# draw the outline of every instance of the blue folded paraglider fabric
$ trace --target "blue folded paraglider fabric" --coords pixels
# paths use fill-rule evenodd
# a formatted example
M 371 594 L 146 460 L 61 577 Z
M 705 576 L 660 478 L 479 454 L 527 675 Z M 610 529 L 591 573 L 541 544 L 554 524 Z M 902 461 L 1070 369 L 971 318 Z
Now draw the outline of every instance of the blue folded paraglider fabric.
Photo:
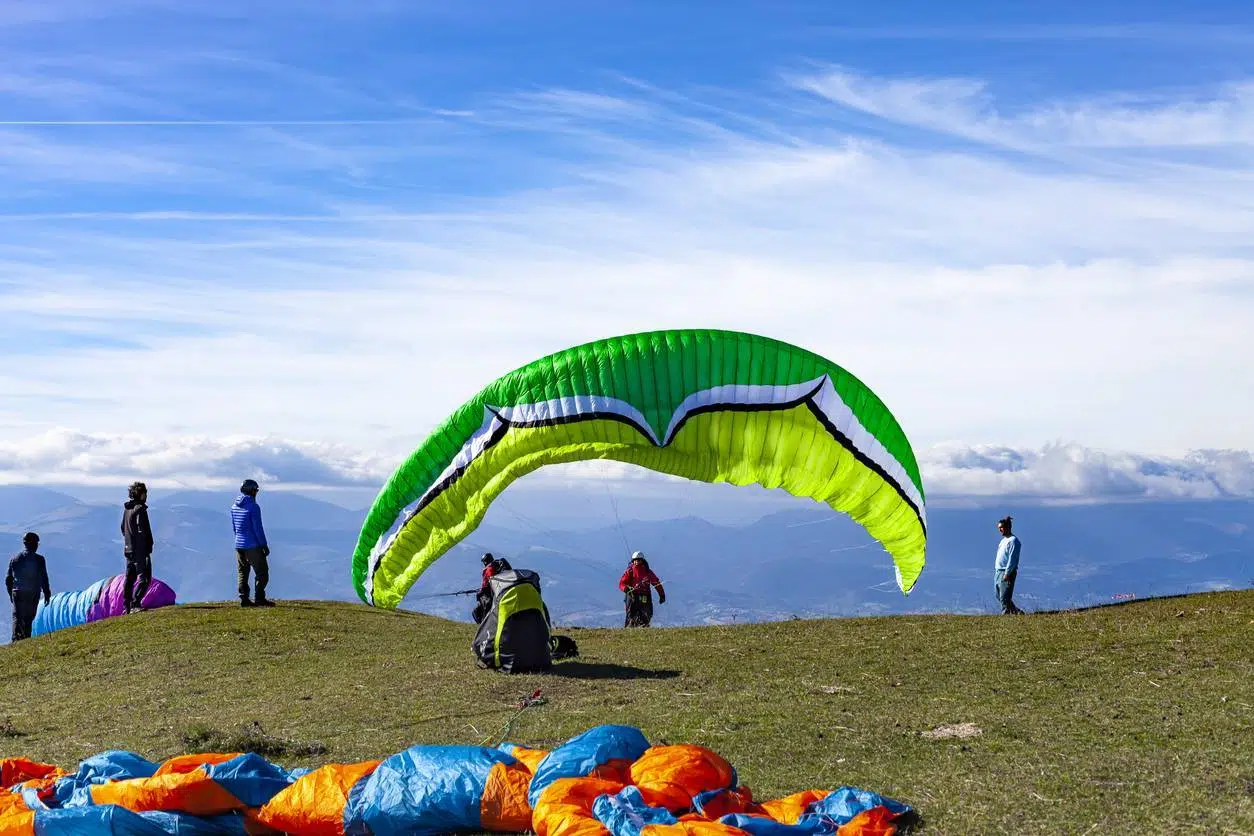
M 40 606 L 32 625 L 31 634 L 35 636 L 54 631 L 87 623 L 89 614 L 106 582 L 101 580 L 82 590 L 58 593 L 52 597 L 48 603 Z
M 622 725 L 601 725 L 593 728 L 574 738 L 551 752 L 538 766 L 529 791 L 529 801 L 534 808 L 542 792 L 555 781 L 564 778 L 587 777 L 597 769 L 615 761 L 635 762 L 649 747 L 649 742 L 638 728 Z
M 477 829 L 481 826 L 480 804 L 492 767 L 498 763 L 513 765 L 517 760 L 500 749 L 465 746 L 416 746 L 383 761 L 350 797 L 344 816 L 345 832 L 351 836 L 409 836 L 413 834 L 435 834 Z
M 597 798 L 593 805 L 593 814 L 614 836 L 641 836 L 645 827 L 652 825 L 670 825 L 678 822 L 675 816 L 665 808 L 649 806 L 644 800 L 638 788 L 629 785 L 616 795 L 603 795 Z

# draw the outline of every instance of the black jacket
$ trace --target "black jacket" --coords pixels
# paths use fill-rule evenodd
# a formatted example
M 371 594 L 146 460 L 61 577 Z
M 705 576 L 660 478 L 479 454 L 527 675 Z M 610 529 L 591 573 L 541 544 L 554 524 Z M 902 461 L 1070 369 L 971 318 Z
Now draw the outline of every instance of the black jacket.
M 124 539 L 124 552 L 128 555 L 149 555 L 153 552 L 154 541 L 150 526 L 146 504 L 135 500 L 128 500 L 125 504 L 121 525 L 121 529 Z
M 45 598 L 49 598 L 51 594 L 45 559 L 35 551 L 24 551 L 13 557 L 9 563 L 5 582 L 7 591 L 10 597 L 16 592 L 36 593 L 41 591 Z

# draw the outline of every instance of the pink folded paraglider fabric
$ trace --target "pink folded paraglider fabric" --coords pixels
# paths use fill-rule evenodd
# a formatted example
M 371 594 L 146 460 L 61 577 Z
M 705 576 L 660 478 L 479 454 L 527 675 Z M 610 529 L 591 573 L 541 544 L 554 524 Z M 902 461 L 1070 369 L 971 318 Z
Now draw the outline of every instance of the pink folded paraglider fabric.
M 124 614 L 125 610 L 124 595 L 125 575 L 116 575 L 109 579 L 91 610 L 87 621 L 92 621 Z M 141 602 L 142 609 L 152 609 L 173 605 L 177 599 L 173 589 L 160 580 L 153 578 Z

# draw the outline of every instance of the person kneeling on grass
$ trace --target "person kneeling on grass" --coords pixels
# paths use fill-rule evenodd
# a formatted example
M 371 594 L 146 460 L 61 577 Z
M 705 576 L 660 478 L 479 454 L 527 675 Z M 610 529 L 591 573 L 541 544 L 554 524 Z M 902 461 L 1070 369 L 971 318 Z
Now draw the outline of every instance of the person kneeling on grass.
M 256 501 L 259 485 L 254 479 L 246 479 L 241 486 L 239 495 L 232 506 L 230 513 L 234 532 L 237 555 L 238 591 L 241 607 L 259 606 L 270 607 L 275 604 L 264 596 L 268 580 L 268 557 L 270 552 L 263 526 L 260 507 Z M 248 579 L 250 568 L 255 576 L 255 598 L 250 601 Z

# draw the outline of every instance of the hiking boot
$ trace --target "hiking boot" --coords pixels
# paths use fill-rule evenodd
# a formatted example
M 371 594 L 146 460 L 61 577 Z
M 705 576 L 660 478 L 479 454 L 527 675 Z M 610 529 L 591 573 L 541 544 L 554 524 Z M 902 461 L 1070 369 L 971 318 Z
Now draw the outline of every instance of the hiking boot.
M 240 597 L 240 607 L 253 607 L 257 605 L 252 601 L 246 597 Z
M 264 597 L 258 597 L 255 602 L 253 606 L 262 607 L 274 607 L 276 603 Z

